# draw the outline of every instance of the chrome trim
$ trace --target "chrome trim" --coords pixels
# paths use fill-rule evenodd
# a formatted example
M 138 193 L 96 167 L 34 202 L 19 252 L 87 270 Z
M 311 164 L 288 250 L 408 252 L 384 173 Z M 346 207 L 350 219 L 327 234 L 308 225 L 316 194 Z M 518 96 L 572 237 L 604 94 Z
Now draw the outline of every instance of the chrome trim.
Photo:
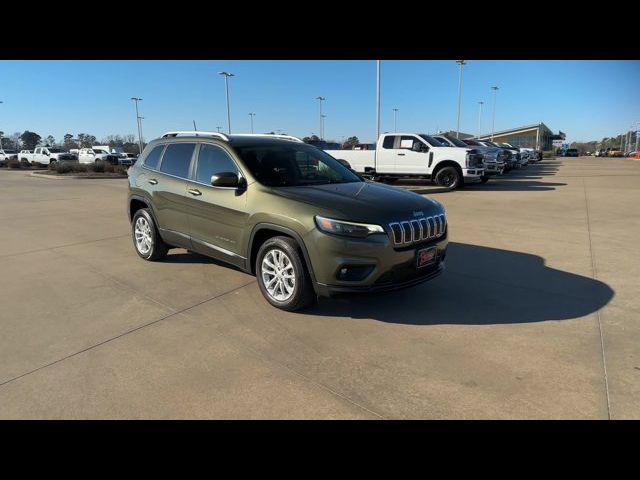
M 229 256 L 238 257 L 245 260 L 247 258 L 240 255 L 225 249 L 221 247 L 216 246 L 202 240 L 199 240 L 195 238 L 191 238 L 191 240 L 196 242 L 207 247 L 225 254 Z
M 403 235 L 403 239 L 402 243 L 411 243 L 411 240 L 407 240 L 407 233 L 408 233 L 405 229 L 404 224 L 410 225 L 409 226 L 409 227 L 412 231 L 412 228 L 409 222 L 407 221 L 402 221 L 400 223 Z
M 425 240 L 428 240 L 441 237 L 445 233 L 447 223 L 446 218 L 446 214 L 439 214 L 432 216 L 419 218 L 406 221 L 392 222 L 388 224 L 395 245 L 407 245 Z M 400 228 L 400 241 L 396 241 L 396 236 L 394 233 L 394 227 Z
M 412 228 L 412 240 L 415 242 L 422 240 L 421 230 L 419 222 L 416 220 L 412 220 L 411 219 L 410 224 Z M 415 221 L 415 226 L 414 224 Z

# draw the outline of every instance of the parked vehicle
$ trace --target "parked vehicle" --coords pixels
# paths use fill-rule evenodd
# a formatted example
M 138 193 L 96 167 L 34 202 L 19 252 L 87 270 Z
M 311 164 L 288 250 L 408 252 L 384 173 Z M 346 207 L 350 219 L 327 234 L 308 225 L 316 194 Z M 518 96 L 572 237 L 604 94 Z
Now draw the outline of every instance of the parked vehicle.
M 133 165 L 137 159 L 139 155 L 128 153 L 121 152 L 123 153 L 117 153 L 118 161 L 120 165 L 129 166 Z
M 640 158 L 640 151 L 633 151 L 635 152 L 630 152 L 628 155 L 629 158 Z
M 0 149 L 0 161 L 18 160 L 18 154 L 16 150 L 6 149 Z
M 565 155 L 567 157 L 577 157 L 579 156 L 579 152 L 577 149 L 573 148 L 570 148 L 566 150 Z
M 108 162 L 114 165 L 119 164 L 118 156 L 102 149 L 86 148 L 82 148 L 79 152 L 78 157 L 80 163 L 89 164 L 102 161 L 103 162 Z
M 606 156 L 613 157 L 623 157 L 624 155 L 622 150 L 616 147 L 606 148 Z
M 481 177 L 482 183 L 486 183 L 491 176 L 499 175 L 503 174 L 505 167 L 505 163 L 510 156 L 509 152 L 503 149 L 479 146 L 474 147 L 483 155 L 483 161 L 484 173 Z M 433 135 L 431 136 L 443 144 L 453 147 L 458 147 L 467 148 L 470 146 L 462 140 L 448 135 Z
M 483 155 L 475 149 L 444 146 L 437 140 L 427 134 L 407 133 L 381 134 L 374 150 L 359 151 L 345 150 L 327 151 L 330 155 L 348 162 L 355 171 L 371 179 L 392 182 L 400 178 L 419 178 L 432 179 L 436 183 L 449 189 L 454 189 L 466 183 L 480 182 L 485 169 L 482 164 Z
M 404 288 L 432 279 L 443 271 L 448 241 L 448 227 L 444 208 L 439 202 L 405 190 L 363 179 L 346 168 L 330 155 L 293 137 L 281 135 L 229 135 L 207 132 L 169 132 L 149 143 L 136 164 L 129 169 L 128 211 L 135 250 L 142 259 L 154 261 L 163 258 L 170 248 L 180 247 L 224 261 L 256 276 L 259 288 L 267 301 L 277 308 L 294 311 L 314 303 L 318 297 L 351 292 L 377 292 Z
M 507 153 L 509 153 L 509 157 L 505 157 L 504 163 L 505 162 L 503 173 L 507 173 L 513 169 L 518 167 L 518 162 L 520 158 L 520 154 L 518 149 L 512 149 L 503 147 L 488 145 L 481 143 L 477 140 L 473 139 L 464 139 L 463 142 L 467 145 L 474 148 L 481 150 L 485 149 L 489 150 L 498 149 Z
M 32 165 L 38 164 L 45 165 L 54 164 L 60 161 L 78 161 L 75 157 L 69 153 L 59 148 L 47 147 L 36 147 L 32 154 L 30 150 L 22 150 L 18 156 L 19 160 L 23 163 L 28 163 Z

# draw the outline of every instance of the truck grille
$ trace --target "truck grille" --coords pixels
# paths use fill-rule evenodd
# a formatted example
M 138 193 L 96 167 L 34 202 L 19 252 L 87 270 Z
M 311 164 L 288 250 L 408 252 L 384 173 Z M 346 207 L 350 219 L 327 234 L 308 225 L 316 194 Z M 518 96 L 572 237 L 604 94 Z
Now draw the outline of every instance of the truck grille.
M 399 245 L 406 245 L 432 239 L 438 238 L 442 236 L 446 230 L 446 218 L 444 214 L 412 220 L 407 221 L 393 222 L 389 224 L 391 230 L 393 235 L 394 244 Z

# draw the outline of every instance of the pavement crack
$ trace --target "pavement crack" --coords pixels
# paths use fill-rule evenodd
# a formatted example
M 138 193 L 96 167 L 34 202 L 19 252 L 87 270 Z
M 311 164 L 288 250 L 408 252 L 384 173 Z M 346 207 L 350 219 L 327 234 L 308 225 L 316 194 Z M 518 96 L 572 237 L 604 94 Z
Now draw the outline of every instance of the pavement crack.
M 255 280 L 226 291 L 213 296 L 194 304 L 179 310 L 174 311 L 157 319 L 138 326 L 85 348 L 34 369 L 19 375 L 0 383 L 0 387 L 42 370 L 89 351 L 140 330 L 156 324 L 162 321 L 186 312 L 205 303 L 231 293 L 255 282 Z
M 599 330 L 601 351 L 603 369 L 605 390 L 607 406 L 607 411 L 608 419 L 611 420 L 612 418 L 608 380 L 605 351 L 603 330 L 602 326 L 601 311 L 603 309 L 598 309 L 596 312 L 597 321 Z M 595 256 L 592 246 L 588 198 L 585 180 L 582 178 L 585 203 L 587 228 L 593 278 L 597 281 L 597 270 Z

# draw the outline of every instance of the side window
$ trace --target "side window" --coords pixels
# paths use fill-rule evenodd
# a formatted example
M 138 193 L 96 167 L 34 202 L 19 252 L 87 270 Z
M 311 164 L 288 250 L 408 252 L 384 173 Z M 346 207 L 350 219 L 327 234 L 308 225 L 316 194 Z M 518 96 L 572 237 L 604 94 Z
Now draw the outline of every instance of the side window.
M 384 139 L 383 144 L 383 148 L 386 149 L 393 149 L 396 136 L 392 135 L 386 135 Z
M 317 174 L 319 165 L 317 159 L 312 158 L 308 153 L 302 151 L 298 151 L 295 153 L 296 161 L 301 173 L 303 176 Z
M 156 169 L 161 156 L 162 152 L 164 148 L 164 145 L 159 145 L 152 150 L 147 156 L 143 164 L 149 167 L 149 168 Z
M 193 153 L 195 147 L 195 143 L 175 143 L 167 146 L 160 166 L 160 171 L 167 174 L 187 179 L 188 177 L 190 163 Z
M 195 180 L 198 182 L 209 185 L 211 184 L 211 176 L 224 172 L 233 172 L 238 173 L 238 168 L 230 156 L 221 148 L 213 145 L 202 144 L 200 150 L 198 157 Z
M 411 136 L 402 136 L 400 142 L 400 149 L 407 149 L 411 150 L 413 147 L 415 141 L 417 141 L 415 137 Z

